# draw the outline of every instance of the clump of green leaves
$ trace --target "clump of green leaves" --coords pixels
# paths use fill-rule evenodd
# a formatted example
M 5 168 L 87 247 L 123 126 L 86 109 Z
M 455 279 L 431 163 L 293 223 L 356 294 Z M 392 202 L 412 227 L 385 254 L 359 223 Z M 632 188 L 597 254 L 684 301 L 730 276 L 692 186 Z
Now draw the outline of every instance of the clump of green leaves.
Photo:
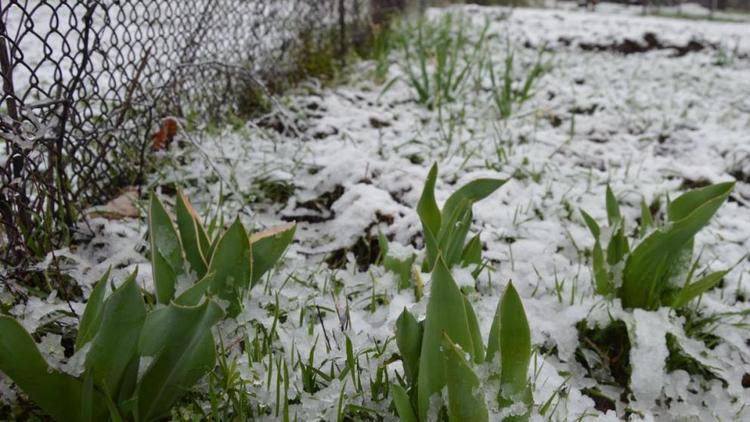
M 238 218 L 223 232 L 204 229 L 195 210 L 182 193 L 178 192 L 175 210 L 176 218 L 176 228 L 163 204 L 156 195 L 152 195 L 149 214 L 149 229 L 157 303 L 167 304 L 173 300 L 180 305 L 195 305 L 206 295 L 228 302 L 228 313 L 233 316 L 239 313 L 244 296 L 280 258 L 293 238 L 295 227 L 292 223 L 250 236 Z M 199 281 L 177 295 L 178 280 L 186 277 Z M 211 239 L 208 233 L 215 231 Z
M 91 295 L 80 323 L 73 359 L 82 358 L 82 367 L 72 369 L 75 376 L 50 366 L 41 355 L 33 339 L 17 321 L 7 316 L 0 316 L 0 370 L 25 392 L 45 413 L 60 421 L 140 420 L 144 421 L 157 420 L 167 416 L 171 407 L 196 382 L 214 366 L 215 350 L 211 328 L 224 317 L 224 312 L 214 300 L 207 300 L 196 306 L 184 306 L 174 303 L 148 311 L 133 274 L 105 299 L 108 281 L 108 273 L 99 281 Z
M 457 264 L 465 266 L 472 264 L 481 264 L 481 257 L 482 245 L 478 234 L 466 242 L 473 216 L 472 209 L 474 203 L 484 199 L 508 181 L 503 179 L 482 178 L 471 181 L 454 192 L 446 201 L 442 209 L 438 207 L 434 192 L 438 171 L 437 164 L 434 164 L 429 173 L 417 207 L 417 212 L 422 223 L 426 254 L 422 269 L 425 273 L 431 271 L 440 253 L 449 268 Z
M 660 225 L 654 219 L 650 209 L 642 202 L 640 225 L 638 232 L 643 239 L 631 250 L 619 204 L 611 189 L 607 186 L 606 203 L 610 236 L 605 250 L 602 230 L 598 224 L 588 213 L 580 211 L 595 240 L 592 258 L 595 289 L 596 293 L 609 297 L 619 297 L 624 307 L 653 310 L 663 306 L 680 308 L 720 282 L 729 270 L 713 272 L 693 281 L 698 262 L 697 258 L 692 264 L 695 234 L 707 224 L 732 191 L 735 183 L 729 182 L 709 186 L 689 191 L 668 204 L 666 223 Z
M 43 358 L 30 334 L 13 318 L 0 315 L 0 369 L 44 411 L 56 420 L 67 421 L 133 420 L 144 421 L 159 420 L 169 415 L 171 407 L 215 365 L 216 353 L 211 328 L 226 316 L 220 301 L 227 301 L 230 314 L 235 314 L 241 307 L 242 293 L 274 265 L 290 242 L 294 232 L 294 226 L 286 226 L 249 237 L 239 220 L 210 240 L 192 207 L 182 193 L 178 193 L 176 211 L 177 229 L 173 224 L 163 205 L 154 194 L 151 199 L 149 218 L 152 264 L 158 306 L 149 308 L 133 273 L 118 288 L 109 282 L 109 272 L 97 283 L 89 298 L 78 328 L 74 355 L 69 362 L 71 369 L 65 372 L 53 367 Z M 176 296 L 177 280 L 192 275 L 201 280 Z M 109 284 L 113 293 L 106 296 Z
M 438 107 L 444 103 L 452 102 L 468 80 L 472 70 L 477 66 L 485 42 L 488 25 L 485 26 L 476 42 L 471 42 L 465 31 L 469 25 L 464 17 L 455 18 L 450 14 L 445 14 L 437 23 L 421 19 L 412 25 L 406 25 L 399 39 L 403 52 L 404 61 L 403 68 L 408 78 L 408 82 L 415 90 L 418 102 L 432 108 Z
M 543 57 L 544 49 L 541 49 L 534 64 L 529 68 L 525 78 L 520 86 L 514 88 L 514 52 L 510 49 L 504 61 L 504 65 L 501 82 L 496 75 L 492 63 L 488 61 L 488 65 L 492 86 L 492 98 L 495 106 L 502 119 L 506 119 L 510 117 L 517 107 L 521 107 L 532 95 L 532 90 L 535 85 L 543 74 L 549 70 L 550 64 L 543 61 Z
M 431 293 L 424 321 L 419 322 L 405 309 L 397 321 L 396 340 L 404 367 L 404 378 L 392 387 L 395 405 L 402 421 L 418 421 L 435 420 L 435 415 L 430 414 L 435 397 L 440 397 L 442 404 L 438 419 L 453 421 L 489 421 L 489 412 L 480 377 L 475 370 L 475 366 L 486 362 L 491 366 L 490 379 L 500 384 L 495 406 L 514 414 L 504 420 L 527 420 L 532 402 L 532 395 L 527 375 L 531 356 L 530 332 L 523 305 L 513 285 L 509 284 L 496 310 L 486 347 L 483 342 L 475 312 L 471 304 L 457 286 L 445 261 L 440 256 L 432 273 Z M 440 395 L 447 386 L 447 403 Z M 516 411 L 518 403 L 524 404 Z

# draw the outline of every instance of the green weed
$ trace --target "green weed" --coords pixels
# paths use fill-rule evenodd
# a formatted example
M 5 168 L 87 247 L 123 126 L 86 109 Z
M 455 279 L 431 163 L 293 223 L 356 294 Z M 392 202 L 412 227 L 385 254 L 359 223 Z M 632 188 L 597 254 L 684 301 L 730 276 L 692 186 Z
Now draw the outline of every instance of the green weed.
M 416 92 L 418 102 L 432 109 L 453 101 L 470 78 L 471 71 L 478 66 L 479 58 L 485 42 L 488 23 L 484 28 L 477 41 L 471 42 L 466 34 L 468 23 L 465 18 L 447 14 L 437 22 L 432 22 L 422 19 L 411 25 L 407 25 L 399 38 L 403 54 L 402 67 L 408 78 L 408 83 Z
M 541 49 L 535 62 L 528 71 L 522 83 L 519 87 L 514 87 L 515 78 L 514 73 L 514 52 L 510 49 L 504 61 L 504 65 L 502 73 L 502 80 L 498 80 L 495 72 L 492 63 L 488 61 L 487 66 L 489 69 L 490 78 L 492 85 L 492 99 L 501 119 L 507 119 L 533 95 L 533 88 L 543 74 L 549 71 L 551 65 L 543 60 L 544 49 Z

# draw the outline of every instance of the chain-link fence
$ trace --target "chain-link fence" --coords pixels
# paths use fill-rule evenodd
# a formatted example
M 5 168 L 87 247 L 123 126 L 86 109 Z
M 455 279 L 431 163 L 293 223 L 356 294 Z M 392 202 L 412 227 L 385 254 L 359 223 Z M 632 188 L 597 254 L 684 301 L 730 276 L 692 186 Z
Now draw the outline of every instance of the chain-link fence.
M 5 146 L 0 151 L 0 255 L 5 264 L 16 265 L 66 241 L 73 224 L 81 218 L 77 210 L 104 200 L 120 187 L 142 182 L 152 133 L 163 116 L 220 115 L 247 104 L 247 93 L 257 92 L 259 85 L 294 69 L 296 56 L 324 43 L 343 54 L 354 35 L 369 28 L 371 12 L 381 13 L 383 7 L 402 7 L 405 1 L 391 0 L 0 0 L 0 74 L 1 78 L 0 133 Z

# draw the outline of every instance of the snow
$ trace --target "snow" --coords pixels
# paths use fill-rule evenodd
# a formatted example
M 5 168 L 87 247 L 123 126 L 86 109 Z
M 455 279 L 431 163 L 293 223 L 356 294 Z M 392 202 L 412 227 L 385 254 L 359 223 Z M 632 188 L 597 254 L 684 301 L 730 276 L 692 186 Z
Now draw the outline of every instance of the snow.
M 323 259 L 331 252 L 350 247 L 361 237 L 387 235 L 394 255 L 422 249 L 421 226 L 415 208 L 431 162 L 440 164 L 436 195 L 440 204 L 461 184 L 479 177 L 513 178 L 491 196 L 475 205 L 472 233 L 480 233 L 491 268 L 483 270 L 474 286 L 466 269 L 454 272 L 460 283 L 477 289 L 469 295 L 485 337 L 501 293 L 511 279 L 523 300 L 532 333 L 532 343 L 552 352 L 535 354 L 533 420 L 619 420 L 629 407 L 639 411 L 641 420 L 715 419 L 738 420 L 750 418 L 750 394 L 740 381 L 750 368 L 747 328 L 750 233 L 750 114 L 746 94 L 750 89 L 750 31 L 747 24 L 641 17 L 624 8 L 602 7 L 595 13 L 571 10 L 509 9 L 466 6 L 447 10 L 465 13 L 479 28 L 490 21 L 487 57 L 498 70 L 506 57 L 506 36 L 514 49 L 518 72 L 535 61 L 540 47 L 546 46 L 553 67 L 540 80 L 531 99 L 508 120 L 499 121 L 491 105 L 487 76 L 442 112 L 467 115 L 449 144 L 436 114 L 415 103 L 413 90 L 401 79 L 385 92 L 368 78 L 373 63 L 357 63 L 337 85 L 304 84 L 282 99 L 302 135 L 281 134 L 254 121 L 236 131 L 228 128 L 217 134 L 190 133 L 186 148 L 171 150 L 153 184 L 179 183 L 202 215 L 215 214 L 220 190 L 228 195 L 221 211 L 229 218 L 238 214 L 247 226 L 261 229 L 299 218 L 296 238 L 279 269 L 253 289 L 242 314 L 219 329 L 226 346 L 271 328 L 275 316 L 267 309 L 277 301 L 287 317 L 278 323 L 274 351 L 291 363 L 314 350 L 315 365 L 345 367 L 347 336 L 360 357 L 364 394 L 357 393 L 349 378 L 332 381 L 313 394 L 289 391 L 301 399 L 289 410 L 300 419 L 334 418 L 342 389 L 349 401 L 388 415 L 389 400 L 372 401 L 368 379 L 383 364 L 393 380 L 401 364 L 385 362 L 397 349 L 391 338 L 397 317 L 405 307 L 421 319 L 429 296 L 429 274 L 423 274 L 426 295 L 418 303 L 412 288 L 398 292 L 394 276 L 375 266 L 361 272 L 351 255 L 343 268 L 328 268 Z M 604 193 L 608 182 L 620 200 L 628 231 L 640 213 L 640 201 L 675 195 L 690 184 L 731 180 L 743 175 L 730 199 L 695 240 L 701 266 L 715 270 L 738 264 L 720 285 L 689 306 L 705 315 L 722 314 L 710 333 L 721 340 L 713 350 L 685 333 L 685 318 L 664 308 L 656 311 L 624 310 L 618 300 L 610 302 L 593 294 L 590 267 L 585 251 L 595 243 L 577 210 L 584 209 L 600 222 L 606 220 Z M 117 282 L 137 267 L 139 284 L 153 291 L 143 220 L 93 220 L 89 241 L 65 253 L 68 271 L 81 285 L 85 294 L 110 265 Z M 625 321 L 630 331 L 632 374 L 628 388 L 596 382 L 576 359 L 579 321 L 604 328 L 613 318 Z M 646 33 L 654 33 L 663 44 L 683 45 L 691 40 L 717 45 L 676 57 L 670 49 L 627 54 L 581 49 L 584 44 L 613 45 L 628 39 L 642 43 Z M 665 366 L 667 332 L 676 336 L 685 352 L 717 370 L 729 385 L 678 370 L 670 373 Z M 267 362 L 252 362 L 236 350 L 240 372 L 259 402 L 275 404 L 275 385 L 266 392 Z M 69 306 L 54 295 L 44 300 L 34 298 L 12 310 L 29 330 L 37 329 L 49 313 Z M 260 177 L 292 184 L 295 190 L 290 200 L 275 204 L 258 191 Z M 597 387 L 615 403 L 616 410 L 600 411 L 582 389 Z M 404 76 L 396 55 L 388 77 Z M 333 202 L 319 211 L 308 203 L 326 197 Z M 290 385 L 301 386 L 300 371 L 292 371 Z M 543 417 L 538 408 L 551 397 L 553 405 Z M 375 342 L 386 350 L 381 355 L 372 350 Z M 45 348 L 58 340 L 47 335 Z M 432 18 L 446 12 L 432 9 Z M 80 316 L 83 304 L 73 303 Z
M 634 310 L 632 317 L 632 325 L 628 324 L 632 348 L 630 357 L 633 370 L 631 376 L 630 385 L 637 401 L 635 405 L 637 409 L 649 411 L 653 405 L 653 399 L 660 396 L 664 384 L 665 366 L 665 361 L 668 356 L 666 341 L 667 328 L 669 325 L 667 308 L 663 308 L 658 312 L 648 312 L 638 309 Z

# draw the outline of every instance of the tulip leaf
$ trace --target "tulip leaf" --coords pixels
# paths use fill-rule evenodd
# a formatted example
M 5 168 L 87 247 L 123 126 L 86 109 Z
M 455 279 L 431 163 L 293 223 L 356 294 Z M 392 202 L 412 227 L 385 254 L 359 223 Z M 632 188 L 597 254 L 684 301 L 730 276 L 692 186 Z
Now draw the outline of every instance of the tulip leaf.
M 524 391 L 528 384 L 528 371 L 531 355 L 531 341 L 529 327 L 524 308 L 520 298 L 512 283 L 509 283 L 499 305 L 499 314 L 495 320 L 499 322 L 499 349 L 502 364 L 501 373 L 501 385 L 509 387 L 512 394 L 518 394 Z
M 78 351 L 94 336 L 99 326 L 101 320 L 101 316 L 106 290 L 107 283 L 109 279 L 111 268 L 106 271 L 106 272 L 96 284 L 91 294 L 90 294 L 79 325 L 75 345 L 75 350 Z
M 686 194 L 669 204 L 672 217 L 683 217 L 666 228 L 655 231 L 644 239 L 633 251 L 627 259 L 623 276 L 622 295 L 623 306 L 631 308 L 656 309 L 659 305 L 659 299 L 666 284 L 665 279 L 672 269 L 674 262 L 678 261 L 685 247 L 689 245 L 696 233 L 704 227 L 728 197 L 734 184 L 722 184 L 722 189 L 700 189 L 702 195 L 696 196 Z M 706 191 L 711 193 L 710 199 L 700 203 L 695 198 L 706 199 Z M 690 212 L 685 208 L 699 204 Z
M 615 225 L 615 223 L 622 220 L 619 204 L 614 194 L 611 189 L 609 183 L 606 188 L 606 205 L 608 221 L 609 226 L 611 227 Z
M 479 364 L 484 362 L 485 354 L 484 346 L 477 317 L 471 304 L 467 297 L 464 295 L 464 304 L 466 312 L 468 325 L 474 348 L 467 352 L 470 352 L 475 363 Z
M 422 338 L 422 328 L 415 318 L 408 310 L 404 309 L 396 322 L 396 341 L 404 368 L 406 377 L 409 382 L 414 383 L 418 377 L 419 360 Z
M 169 302 L 174 294 L 176 279 L 178 275 L 182 274 L 184 268 L 182 254 L 182 246 L 176 230 L 164 206 L 155 193 L 152 192 L 149 211 L 149 232 L 154 280 L 158 301 L 165 304 Z
M 600 236 L 601 230 L 595 219 L 589 215 L 589 214 L 582 210 L 579 210 L 585 222 L 595 239 L 598 240 Z
M 465 350 L 474 350 L 468 319 L 465 307 L 463 295 L 453 279 L 451 273 L 442 257 L 438 257 L 435 267 L 432 273 L 431 293 L 427 307 L 419 365 L 418 390 L 418 413 L 421 421 L 425 419 L 429 408 L 430 397 L 435 394 L 439 394 L 446 383 L 444 364 L 441 349 L 443 332 Z
M 216 354 L 211 328 L 224 316 L 220 307 L 212 299 L 194 307 L 185 307 L 173 304 L 150 313 L 144 323 L 138 346 L 138 352 L 141 357 L 151 359 L 136 389 L 138 419 L 143 421 L 159 419 L 168 416 L 172 405 L 182 396 L 187 393 L 190 387 L 214 366 Z
M 401 385 L 395 384 L 391 384 L 391 391 L 393 396 L 395 407 L 401 422 L 417 422 L 418 420 L 413 408 L 411 402 L 407 393 Z
M 98 393 L 94 391 L 89 391 L 90 399 L 87 407 L 84 398 L 84 386 L 82 381 L 50 367 L 39 351 L 33 339 L 19 323 L 12 318 L 5 316 L 0 316 L 0 371 L 8 377 L 46 413 L 56 420 L 65 421 L 75 421 L 84 420 L 87 414 L 91 416 L 91 420 L 103 420 L 106 415 L 106 410 L 103 406 L 104 402 Z
M 435 186 L 437 177 L 438 167 L 435 162 L 430 170 L 423 189 L 422 194 L 417 206 L 417 212 L 425 229 L 429 229 L 433 234 L 437 234 L 439 232 L 441 223 L 441 213 L 436 202 L 434 194 Z
M 529 409 L 532 404 L 533 400 L 528 379 L 528 371 L 531 355 L 530 331 L 523 306 L 517 292 L 510 282 L 497 308 L 489 336 L 487 351 L 487 362 L 493 362 L 496 355 L 499 355 L 501 364 L 499 368 L 501 387 L 498 403 L 502 408 L 512 405 L 516 399 L 521 398 Z M 505 422 L 513 420 L 519 421 L 528 419 L 529 411 L 521 415 L 512 416 L 504 418 Z
M 489 417 L 479 378 L 469 365 L 464 356 L 464 351 L 451 341 L 447 334 L 444 334 L 442 343 L 448 392 L 448 412 L 450 421 L 485 422 Z
M 442 211 L 443 216 L 452 215 L 456 210 L 465 206 L 471 209 L 474 203 L 484 199 L 493 193 L 507 182 L 507 179 L 501 179 L 481 178 L 469 182 L 457 190 L 447 199 Z M 450 230 L 450 228 L 444 221 L 441 225 L 441 230 Z
M 293 239 L 296 228 L 296 224 L 286 224 L 286 225 L 275 227 L 263 232 L 253 234 L 250 239 L 252 254 L 252 272 L 251 285 L 254 285 L 266 272 L 272 268 L 281 257 Z
M 135 273 L 124 282 L 122 286 L 113 292 L 104 304 L 100 324 L 95 335 L 92 339 L 86 362 L 86 369 L 91 371 L 97 384 L 102 379 L 111 395 L 119 395 L 119 389 L 128 366 L 135 356 L 142 326 L 146 317 L 146 310 L 141 292 L 135 281 Z
M 670 202 L 668 208 L 668 217 L 670 221 L 678 221 L 686 218 L 705 203 L 718 198 L 726 198 L 734 188 L 735 182 L 726 182 L 707 186 L 702 188 L 694 189 L 683 194 L 676 199 Z
M 238 314 L 241 308 L 241 301 L 250 285 L 252 274 L 252 259 L 250 242 L 244 227 L 237 218 L 229 228 L 218 241 L 210 261 L 208 272 L 213 274 L 211 284 L 208 289 L 222 299 L 230 302 L 230 315 L 234 316 Z
M 419 201 L 417 207 L 417 213 L 422 223 L 424 236 L 425 246 L 427 250 L 426 258 L 423 264 L 423 271 L 427 272 L 432 270 L 438 253 L 438 238 L 441 222 L 441 213 L 438 207 L 435 199 L 434 192 L 438 169 L 437 164 L 434 164 L 429 172 Z
M 174 296 L 176 285 L 177 275 L 162 254 L 157 250 L 152 250 L 152 270 L 156 293 L 157 302 L 161 304 L 168 304 Z
M 479 233 L 471 238 L 464 248 L 461 258 L 462 266 L 467 266 L 472 264 L 477 265 L 481 265 L 482 261 L 482 245 Z
M 190 265 L 191 270 L 196 272 L 199 279 L 205 275 L 207 268 L 206 258 L 203 253 L 204 245 L 208 244 L 207 236 L 200 223 L 194 208 L 182 192 L 178 191 L 175 209 L 177 226 L 184 251 L 186 259 Z
M 640 237 L 645 236 L 648 232 L 654 225 L 652 215 L 650 210 L 645 201 L 641 201 L 641 218 L 639 232 Z
M 623 260 L 623 259 L 629 251 L 629 246 L 625 235 L 623 221 L 618 219 L 613 228 L 612 236 L 607 247 L 607 263 L 610 265 L 615 265 Z

